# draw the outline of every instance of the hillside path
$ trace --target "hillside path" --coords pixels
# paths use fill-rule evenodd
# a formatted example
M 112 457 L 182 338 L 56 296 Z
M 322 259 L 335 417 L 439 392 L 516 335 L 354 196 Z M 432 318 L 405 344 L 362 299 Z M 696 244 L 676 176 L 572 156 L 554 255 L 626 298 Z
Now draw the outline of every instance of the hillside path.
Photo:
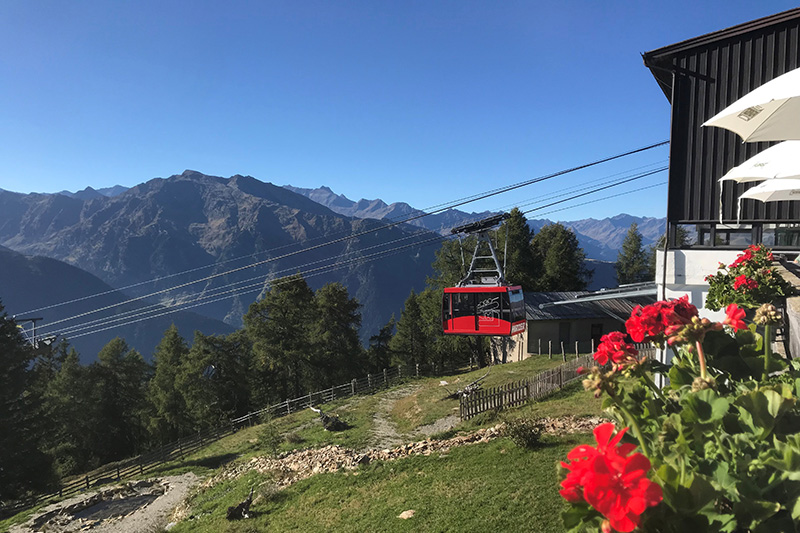
M 396 426 L 391 420 L 390 413 L 397 401 L 411 394 L 419 389 L 419 385 L 411 384 L 396 389 L 390 390 L 383 394 L 373 415 L 373 425 L 369 448 L 379 450 L 390 449 L 405 443 L 407 439 L 402 435 L 398 433 Z

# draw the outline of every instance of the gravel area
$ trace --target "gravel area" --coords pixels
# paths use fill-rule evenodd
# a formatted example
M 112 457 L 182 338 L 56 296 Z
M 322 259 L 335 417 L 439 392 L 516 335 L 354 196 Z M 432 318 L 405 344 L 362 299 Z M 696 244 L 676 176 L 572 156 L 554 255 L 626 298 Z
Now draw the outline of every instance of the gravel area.
M 31 533 L 41 531 L 49 533 L 68 533 L 80 531 L 89 531 L 99 533 L 151 533 L 165 527 L 173 510 L 188 494 L 191 489 L 200 479 L 192 472 L 181 475 L 121 484 L 82 494 L 48 506 L 37 513 L 24 525 L 11 527 L 10 533 Z

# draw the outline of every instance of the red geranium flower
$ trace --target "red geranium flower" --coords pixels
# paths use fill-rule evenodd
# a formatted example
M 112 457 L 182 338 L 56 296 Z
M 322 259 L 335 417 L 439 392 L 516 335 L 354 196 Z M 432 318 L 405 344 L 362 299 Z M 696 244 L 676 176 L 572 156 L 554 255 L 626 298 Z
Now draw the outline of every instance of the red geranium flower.
M 647 478 L 647 473 L 651 467 L 650 461 L 640 453 L 630 454 L 635 448 L 635 444 L 619 443 L 627 428 L 614 435 L 614 423 L 607 423 L 599 426 L 594 430 L 597 447 L 582 445 L 575 448 L 567 455 L 569 463 L 561 463 L 569 472 L 561 484 L 563 488 L 560 492 L 563 497 L 573 503 L 585 501 L 608 519 L 610 527 L 621 532 L 632 532 L 639 524 L 641 515 L 647 508 L 658 504 L 663 499 L 661 487 Z
M 731 326 L 736 331 L 747 328 L 746 323 L 741 319 L 744 318 L 746 314 L 744 310 L 738 307 L 735 303 L 732 303 L 726 307 L 726 317 L 723 321 L 723 324 Z
M 756 280 L 748 278 L 746 275 L 741 275 L 735 278 L 733 286 L 734 290 L 739 290 L 741 287 L 744 291 L 756 289 L 758 287 L 758 283 Z
M 625 341 L 625 335 L 617 331 L 605 335 L 601 337 L 601 341 L 594 355 L 595 360 L 601 365 L 607 364 L 609 360 L 617 364 L 624 364 L 637 361 L 638 352 L 634 346 Z
M 644 307 L 636 306 L 626 324 L 627 331 L 634 342 L 642 342 L 646 339 L 661 342 L 667 337 L 672 336 L 688 324 L 692 324 L 692 319 L 698 316 L 698 309 L 688 301 L 688 296 L 684 296 L 676 300 L 668 301 L 660 301 Z

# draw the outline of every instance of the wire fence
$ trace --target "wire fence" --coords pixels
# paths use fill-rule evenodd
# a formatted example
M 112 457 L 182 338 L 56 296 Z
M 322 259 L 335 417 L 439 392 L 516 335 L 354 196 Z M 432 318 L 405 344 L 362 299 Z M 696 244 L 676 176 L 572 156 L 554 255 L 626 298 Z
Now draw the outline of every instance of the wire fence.
M 226 423 L 214 428 L 201 431 L 164 445 L 156 449 L 128 459 L 106 465 L 81 477 L 72 480 L 53 492 L 14 502 L 0 502 L 0 517 L 12 515 L 57 498 L 66 497 L 82 492 L 106 483 L 125 480 L 144 475 L 169 462 L 181 461 L 199 449 L 234 433 L 243 428 L 258 424 L 266 417 L 275 418 L 283 416 L 317 405 L 352 396 L 371 394 L 407 378 L 414 378 L 431 373 L 428 368 L 417 365 L 406 370 L 399 366 L 386 368 L 381 372 L 352 380 L 348 383 L 313 392 L 295 399 L 288 399 L 281 402 L 230 420 Z

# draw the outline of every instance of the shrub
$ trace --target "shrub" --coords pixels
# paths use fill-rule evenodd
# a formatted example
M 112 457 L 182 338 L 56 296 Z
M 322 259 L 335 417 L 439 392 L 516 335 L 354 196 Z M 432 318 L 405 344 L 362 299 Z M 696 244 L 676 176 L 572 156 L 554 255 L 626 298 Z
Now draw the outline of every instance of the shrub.
M 506 421 L 503 434 L 512 440 L 517 446 L 528 449 L 532 449 L 541 446 L 541 438 L 544 431 L 544 426 L 538 419 L 534 419 L 527 417 L 522 417 L 511 419 Z

